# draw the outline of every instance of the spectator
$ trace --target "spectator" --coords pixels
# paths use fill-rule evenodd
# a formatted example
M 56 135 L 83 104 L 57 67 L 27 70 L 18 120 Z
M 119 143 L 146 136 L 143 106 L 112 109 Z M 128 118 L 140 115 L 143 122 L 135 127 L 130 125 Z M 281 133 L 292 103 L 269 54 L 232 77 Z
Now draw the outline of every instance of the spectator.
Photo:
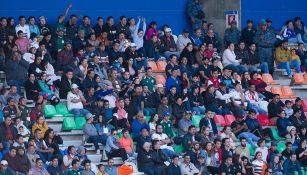
M 184 149 L 184 151 L 187 151 L 191 149 L 192 143 L 196 141 L 196 129 L 194 125 L 190 125 L 188 128 L 188 132 L 185 134 L 184 134 L 182 143 L 183 143 L 182 145 Z
M 290 158 L 291 154 L 293 154 L 293 149 L 292 151 L 293 145 L 291 142 L 287 142 L 286 145 L 286 149 L 282 151 L 281 155 L 286 159 Z
M 203 10 L 203 6 L 201 2 L 193 0 L 189 0 L 187 3 L 186 7 L 187 13 L 188 16 L 191 24 L 194 29 L 197 28 L 201 27 L 202 18 L 203 19 L 205 18 L 205 14 Z
M 117 134 L 117 131 L 113 129 L 112 128 L 111 134 L 112 135 L 108 136 L 105 149 L 108 156 L 109 157 L 113 157 L 120 156 L 124 162 L 125 161 L 129 158 L 127 158 L 127 154 L 124 148 L 121 148 L 119 143 L 116 138 Z
M 4 122 L 3 122 L 0 124 L 1 128 L 1 138 L 3 139 L 3 143 L 2 148 L 3 146 L 5 150 L 8 151 L 10 147 L 16 139 L 17 134 L 17 130 L 16 129 L 12 123 L 12 118 L 9 116 L 8 116 L 4 118 Z
M 180 168 L 181 174 L 191 175 L 199 173 L 199 171 L 195 166 L 194 164 L 190 162 L 190 156 L 187 154 L 185 154 L 183 158 L 184 160 L 182 164 L 180 164 Z
M 254 159 L 253 163 L 252 161 L 253 169 L 254 174 L 260 175 L 264 173 L 266 168 L 267 168 L 267 164 L 262 160 L 262 153 L 260 152 L 256 152 Z
M 152 158 L 154 162 L 154 165 L 157 170 L 157 174 L 162 174 L 162 175 L 166 173 L 166 165 L 163 163 L 168 160 L 168 158 L 163 152 L 161 149 L 161 142 L 158 140 L 154 140 L 152 144 L 153 146 Z
M 167 174 L 172 175 L 181 175 L 181 171 L 179 165 L 179 159 L 178 155 L 174 155 L 172 158 L 172 162 L 167 168 Z
M 278 117 L 277 122 L 278 135 L 281 137 L 285 137 L 287 133 L 287 127 L 289 126 L 293 126 L 293 125 L 289 119 L 287 118 L 285 118 L 285 111 L 281 110 L 282 111 L 279 111 L 278 115 L 279 119 Z
M 186 154 L 187 154 L 191 157 L 190 158 L 191 163 L 195 164 L 196 166 L 198 162 L 198 156 L 202 155 L 201 154 L 201 152 L 200 143 L 196 141 L 194 142 L 193 143 L 191 149 L 192 150 L 187 151 Z
M 42 109 L 42 104 L 40 103 L 36 103 L 35 106 L 35 108 L 31 110 L 31 112 L 29 114 L 30 119 L 31 123 L 35 122 L 37 120 L 38 116 L 40 116 L 44 115 L 43 108 Z
M 82 90 L 85 92 L 87 88 L 91 87 L 95 87 L 93 88 L 97 87 L 97 83 L 94 78 L 95 74 L 95 73 L 93 69 L 89 69 L 88 71 L 87 69 L 87 73 L 85 78 L 84 79 L 82 86 Z
M 286 118 L 288 118 L 293 115 L 293 113 L 292 104 L 290 100 L 286 100 L 285 103 L 285 107 L 283 109 L 286 113 Z
M 72 168 L 77 170 L 80 168 L 73 167 L 77 165 L 75 164 L 78 163 L 80 167 L 80 163 L 77 156 L 76 155 L 76 150 L 74 146 L 68 146 L 67 151 L 67 156 L 66 154 L 63 158 L 63 169 L 64 171 L 71 168 L 72 166 Z
M 20 53 L 16 52 L 13 52 L 12 55 L 11 59 L 8 59 L 6 63 L 6 80 L 9 86 L 10 85 L 15 85 L 17 88 L 17 93 L 20 94 L 20 90 L 21 86 L 23 86 L 25 81 L 26 81 L 28 73 L 29 64 L 21 57 Z
M 268 105 L 268 115 L 271 121 L 276 121 L 278 118 L 278 114 L 282 111 L 284 106 L 285 106 L 283 102 L 280 99 L 280 94 L 274 94 L 272 100 Z
M 83 103 L 85 103 L 86 102 L 82 94 L 78 88 L 78 85 L 74 84 L 72 84 L 71 86 L 71 90 L 72 91 L 68 92 L 67 99 L 67 106 L 68 110 L 72 112 L 73 113 L 75 117 L 80 117 L 82 115 L 84 116 L 89 113 L 89 111 L 83 108 Z
M 300 64 L 299 60 L 291 60 L 290 52 L 288 49 L 288 42 L 289 41 L 285 40 L 283 42 L 282 40 L 281 46 L 276 49 L 275 54 L 275 60 L 278 68 L 282 69 L 286 69 L 287 74 L 290 78 L 292 77 L 291 68 L 295 68 L 296 72 L 299 73 L 301 72 L 300 68 Z
M 3 108 L 3 112 L 4 116 L 10 116 L 10 117 L 14 122 L 16 118 L 19 117 L 20 117 L 21 113 L 18 107 L 17 101 L 16 103 L 12 97 L 8 97 L 7 99 L 8 105 Z
M 26 152 L 28 159 L 29 159 L 31 164 L 31 168 L 34 168 L 35 166 L 35 160 L 41 157 L 35 152 L 35 146 L 30 144 L 29 145 L 27 150 L 27 154 Z
M 71 85 L 76 83 L 75 79 L 73 78 L 74 74 L 73 76 L 73 70 L 71 69 L 67 69 L 65 72 L 65 76 L 64 74 L 61 78 L 61 81 L 59 89 L 59 95 L 61 99 L 66 99 L 67 97 L 68 92 L 71 91 Z
M 138 17 L 138 21 L 137 24 L 133 30 L 131 30 L 131 34 L 133 41 L 136 45 L 136 47 L 137 51 L 142 53 L 145 54 L 144 51 L 145 53 L 144 44 L 144 39 L 143 39 L 145 35 L 146 29 L 146 19 L 144 18 L 140 19 L 142 18 Z M 143 23 L 143 28 L 141 29 L 139 28 L 141 20 Z M 130 27 L 131 29 L 131 26 Z
M 163 132 L 170 138 L 173 138 L 174 137 L 173 126 L 173 125 L 170 119 L 170 113 L 168 112 L 164 112 L 163 120 L 159 123 L 161 124 L 163 128 Z
M 164 56 L 169 59 L 170 55 L 175 54 L 178 58 L 180 53 L 177 51 L 177 47 L 174 39 L 172 35 L 171 34 L 172 30 L 170 28 L 166 28 L 165 31 L 165 35 L 161 37 L 161 44 L 164 52 Z
M 70 42 L 66 42 L 64 46 L 64 49 L 59 51 L 58 56 L 57 54 L 57 59 L 56 66 L 55 66 L 57 71 L 65 71 L 68 65 L 72 62 L 73 58 L 72 44 Z
M 307 123 L 303 120 L 302 121 L 301 114 L 301 110 L 296 109 L 293 113 L 293 115 L 289 118 L 291 122 L 295 127 L 295 128 L 299 129 L 302 128 L 306 127 L 305 128 L 307 127 Z
M 307 153 L 306 144 L 306 140 L 300 140 L 298 147 L 295 151 L 297 158 L 297 159 L 300 163 L 301 166 L 306 167 L 307 163 Z
M 299 35 L 296 34 L 295 29 L 293 23 L 293 21 L 292 20 L 288 20 L 286 23 L 286 27 L 283 31 L 282 34 L 283 38 L 289 42 L 291 44 L 301 42 L 299 43 L 304 43 L 304 45 L 306 45 L 302 39 L 303 39 L 301 34 L 298 33 Z
M 85 136 L 85 141 L 92 143 L 94 143 L 95 148 L 96 152 L 96 154 L 100 154 L 99 146 L 98 143 L 102 143 L 102 139 L 98 134 L 97 130 L 94 125 L 93 122 L 93 117 L 94 117 L 91 113 L 87 113 L 85 117 L 86 117 L 87 122 L 83 125 L 83 132 Z
M 62 170 L 59 165 L 58 161 L 59 161 L 57 157 L 52 157 L 51 159 L 51 163 L 47 168 L 48 173 L 51 175 L 64 175 L 64 174 Z
M 46 162 L 48 158 L 49 155 L 51 155 L 51 150 L 48 149 L 48 147 L 45 142 L 43 138 L 43 134 L 42 136 L 41 131 L 40 129 L 36 129 L 35 131 L 34 129 L 34 143 L 33 143 L 35 146 L 36 152 L 40 157 L 43 161 L 44 162 Z
M 245 157 L 243 156 L 248 157 L 250 156 L 250 153 L 247 147 L 246 146 L 247 139 L 244 137 L 240 137 L 240 144 L 237 148 L 236 146 L 235 153 L 241 157 L 239 158 Z
M 225 46 L 228 43 L 233 43 L 234 45 L 238 45 L 239 43 L 239 39 L 240 41 L 241 34 L 237 27 L 237 23 L 234 19 L 230 24 L 230 28 L 227 28 L 225 31 L 224 40 Z
M 152 151 L 150 149 L 150 144 L 149 142 L 145 142 L 143 145 L 141 150 L 139 151 L 137 159 L 138 169 L 143 172 L 149 175 L 154 175 L 158 173 L 158 169 L 154 168 L 154 160 L 152 155 Z
M 152 134 L 151 139 L 154 140 L 159 140 L 160 142 L 162 151 L 169 157 L 172 157 L 170 156 L 174 155 L 174 151 L 172 147 L 167 145 L 171 143 L 171 139 L 165 134 L 163 132 L 163 128 L 161 124 L 158 124 L 156 127 L 156 132 Z
M 306 71 L 307 69 L 307 60 L 306 62 L 307 56 L 307 51 L 303 50 L 305 49 L 305 47 L 303 43 L 299 43 L 298 46 L 298 50 L 297 48 L 296 54 L 299 56 L 301 64 L 301 69 L 302 71 Z
M 276 41 L 276 38 L 274 32 L 273 32 L 267 27 L 267 23 L 265 20 L 261 20 L 259 23 L 260 30 L 257 30 L 257 31 L 253 40 L 258 46 L 258 52 L 259 58 L 261 63 L 266 62 L 268 63 L 269 70 L 272 75 L 274 66 L 273 52 L 273 48 Z
M 241 32 L 241 38 L 248 46 L 253 43 L 253 38 L 254 38 L 256 33 L 256 29 L 253 26 L 253 21 L 249 19 L 249 21 L 248 19 L 246 23 L 247 23 L 246 29 L 245 27 Z
M 4 155 L 2 160 L 4 160 L 8 162 L 8 168 L 12 170 L 14 173 L 18 174 L 18 169 L 19 169 L 18 165 L 19 166 L 17 161 L 16 152 L 17 151 L 15 147 L 10 147 L 9 150 L 8 154 Z
M 187 44 L 192 42 L 190 38 L 189 37 L 189 32 L 186 28 L 185 30 L 183 30 L 182 34 L 178 36 L 177 45 L 177 50 L 181 52 L 187 45 Z
M 42 97 L 39 93 L 41 90 L 39 85 L 35 78 L 35 75 L 34 74 L 30 74 L 28 75 L 29 77 L 25 84 L 26 98 L 30 100 L 32 100 L 39 103 L 42 103 L 43 99 L 43 95 Z
M 73 161 L 72 159 L 72 169 L 68 170 L 67 175 L 81 174 L 80 169 L 79 171 L 80 165 L 80 161 L 78 159 L 74 159 Z
M 191 120 L 192 112 L 190 111 L 185 111 L 184 116 L 182 119 L 180 119 L 178 123 L 179 135 L 182 136 L 188 133 L 189 130 L 187 129 L 192 125 L 193 125 Z
M 200 94 L 200 88 L 196 86 L 192 87 L 192 93 L 190 97 L 189 96 L 190 103 L 192 110 L 196 115 L 200 115 L 205 113 L 205 109 L 204 104 L 203 106 L 204 101 L 201 95 Z
M 49 100 L 53 100 L 51 99 L 57 96 L 54 86 L 51 81 L 51 86 L 50 84 L 49 86 L 50 82 L 47 82 L 46 77 L 47 79 L 47 74 L 44 72 L 42 72 L 39 77 L 38 83 L 40 87 L 41 90 L 40 93 L 43 97 L 43 98 Z
M 235 149 L 235 143 L 237 140 L 236 136 L 234 134 L 231 130 L 231 127 L 229 126 L 225 126 L 222 131 L 220 135 L 221 139 L 228 138 L 230 143 L 231 148 L 234 149 Z
M 268 149 L 265 145 L 265 141 L 264 139 L 260 139 L 257 144 L 258 146 L 255 151 L 256 152 L 261 152 L 262 158 L 263 161 L 266 162 L 268 155 Z
M 256 45 L 255 43 L 251 43 L 249 46 L 248 57 L 246 61 L 243 61 L 243 63 L 248 65 L 249 67 L 249 71 L 252 72 L 257 72 L 259 67 L 263 73 L 269 73 L 269 69 L 267 61 L 261 61 L 259 57 L 258 52 L 256 49 Z
M 298 141 L 296 129 L 294 126 L 288 126 L 287 129 L 287 133 L 285 137 L 286 138 L 286 142 L 290 142 L 296 146 L 297 142 L 296 144 L 297 139 Z
M 2 160 L 0 164 L 0 172 L 1 174 L 14 175 L 14 173 L 8 166 L 8 162 L 6 160 Z
M 45 133 L 48 129 L 48 125 L 46 121 L 44 116 L 38 116 L 36 122 L 33 124 L 32 129 L 32 134 L 34 135 L 36 130 L 38 129 L 42 132 L 41 133 L 43 137 Z
M 227 48 L 223 53 L 223 63 L 224 67 L 236 72 L 239 72 L 237 73 L 241 74 L 246 71 L 246 68 L 242 65 L 239 64 L 243 61 L 241 60 L 236 59 L 236 55 L 234 51 L 235 47 L 234 43 L 230 42 L 227 46 Z
M 29 169 L 30 171 L 31 165 L 31 164 L 29 160 L 25 154 L 25 151 L 23 147 L 17 147 L 16 162 L 18 162 L 18 164 L 17 171 L 24 174 L 28 173 Z
M 190 38 L 194 46 L 194 49 L 198 50 L 199 49 L 200 49 L 204 42 L 203 43 L 201 29 L 199 28 L 195 28 L 194 31 L 193 37 L 192 35 Z
M 287 175 L 290 174 L 294 174 L 296 170 L 297 171 L 299 175 L 303 175 L 303 173 L 301 169 L 300 163 L 297 160 L 297 158 L 295 154 L 291 154 L 291 156 L 287 159 L 285 161 L 283 165 L 283 174 Z
M 305 113 L 304 112 L 301 97 L 300 99 L 299 97 L 295 99 L 295 102 L 292 107 L 294 109 L 292 110 L 297 110 L 301 111 L 301 119 L 305 121 L 306 123 L 307 121 L 307 120 L 305 116 Z
M 258 92 L 256 92 L 256 85 L 254 84 L 250 84 L 249 88 L 250 89 L 246 91 L 244 96 L 248 104 L 248 108 L 250 109 L 254 109 L 257 113 L 262 114 L 268 115 L 267 114 L 267 113 L 263 108 L 262 109 L 260 105 L 261 99 L 259 97 Z
M 230 175 L 235 173 L 235 166 L 233 165 L 232 158 L 231 156 L 227 156 L 225 159 L 225 162 L 221 164 L 221 166 L 219 168 L 219 173 L 222 174 Z
M 90 160 L 86 160 L 85 162 L 84 160 L 84 169 L 85 170 L 81 171 L 81 175 L 95 175 L 95 174 L 91 169 L 91 161 Z
M 269 161 L 268 168 L 271 168 L 276 175 L 281 175 L 282 173 L 282 169 L 283 169 L 281 161 L 279 156 L 277 155 L 275 155 L 272 160 L 270 163 Z
M 127 129 L 122 130 L 123 136 L 118 139 L 119 145 L 122 147 L 120 148 L 124 148 L 127 153 L 130 159 L 131 158 L 136 158 L 137 155 L 136 154 L 134 151 L 134 146 L 133 141 L 130 137 L 129 132 Z
M 125 99 L 121 98 L 117 100 L 116 104 L 116 108 L 113 109 L 113 113 L 112 124 L 114 125 L 115 129 L 120 128 L 125 128 L 130 125 L 128 121 L 128 115 L 124 108 L 124 100 Z

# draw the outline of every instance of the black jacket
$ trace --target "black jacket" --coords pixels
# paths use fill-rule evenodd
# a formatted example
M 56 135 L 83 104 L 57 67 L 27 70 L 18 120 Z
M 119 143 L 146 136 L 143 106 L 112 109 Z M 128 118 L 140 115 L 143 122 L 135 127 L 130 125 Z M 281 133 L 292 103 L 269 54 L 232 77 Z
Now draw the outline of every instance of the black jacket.
M 47 171 L 48 171 L 50 175 L 64 175 L 63 171 L 58 167 L 55 167 L 51 165 L 47 167 Z
M 179 165 L 175 166 L 172 162 L 168 167 L 167 170 L 167 174 L 170 175 L 181 175 L 181 171 Z
M 67 97 L 68 92 L 71 91 L 71 85 L 65 75 L 63 75 L 61 79 L 61 81 L 59 89 L 59 95 L 61 99 L 66 99 Z M 73 79 L 71 81 L 72 84 L 77 82 Z
M 200 120 L 199 126 L 200 130 L 203 126 L 207 126 L 205 127 L 209 126 L 209 123 L 207 119 L 205 118 L 204 118 Z M 212 127 L 213 133 L 216 134 L 218 133 L 217 127 L 215 122 L 214 119 L 209 119 Z
M 253 28 L 250 29 L 244 28 L 241 33 L 241 40 L 243 40 L 248 48 L 250 44 L 253 43 L 253 39 L 256 33 L 256 30 Z
M 8 59 L 6 63 L 6 79 L 7 81 L 12 80 L 26 80 L 28 76 L 28 73 L 29 63 L 23 59 L 19 60 L 20 61 L 15 61 L 11 59 Z
M 148 167 L 152 168 L 154 165 L 154 161 L 152 155 L 152 151 L 147 152 L 143 149 L 141 149 L 138 153 L 137 160 L 138 168 L 143 167 Z

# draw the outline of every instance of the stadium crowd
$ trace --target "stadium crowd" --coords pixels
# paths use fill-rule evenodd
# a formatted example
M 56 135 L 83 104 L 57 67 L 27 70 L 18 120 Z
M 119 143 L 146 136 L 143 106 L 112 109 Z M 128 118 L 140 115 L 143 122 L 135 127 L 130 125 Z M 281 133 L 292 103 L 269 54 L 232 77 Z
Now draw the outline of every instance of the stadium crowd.
M 306 54 L 307 31 L 300 17 L 287 21 L 280 31 L 273 28 L 271 19 L 260 20 L 256 27 L 251 19 L 247 21 L 245 29 L 237 29 L 237 21 L 231 21 L 231 27 L 226 29 L 223 40 L 215 30 L 213 24 L 203 20 L 192 32 L 185 28 L 179 36 L 173 35 L 171 26 L 165 25 L 159 30 L 157 22 L 151 21 L 148 26 L 146 19 L 121 16 L 117 24 L 111 15 L 105 19 L 99 16 L 93 26 L 91 16 L 79 17 L 73 14 L 66 20 L 72 5 L 70 4 L 63 15 L 59 16 L 55 25 L 51 26 L 43 15 L 37 19 L 33 16 L 19 16 L 18 21 L 11 17 L 1 17 L 0 38 L 1 56 L 1 67 L 5 72 L 9 89 L 2 88 L 0 98 L 3 119 L 0 130 L 0 142 L 1 156 L 0 175 L 49 175 L 93 175 L 91 160 L 87 157 L 85 145 L 71 145 L 64 151 L 59 148 L 63 143 L 62 137 L 47 125 L 44 107 L 48 104 L 56 106 L 64 102 L 74 119 L 83 118 L 87 121 L 83 126 L 84 143 L 93 143 L 97 155 L 107 156 L 107 166 L 99 164 L 96 171 L 98 175 L 117 175 L 118 171 L 113 158 L 120 157 L 125 162 L 136 162 L 139 171 L 151 175 L 207 175 L 211 174 L 232 175 L 270 174 L 279 175 L 291 175 L 295 172 L 301 175 L 307 171 L 307 135 L 306 131 L 307 121 L 300 98 L 290 101 L 282 101 L 279 94 L 274 94 L 267 89 L 268 85 L 260 78 L 262 74 L 273 74 L 275 68 L 284 69 L 289 77 L 293 76 L 291 68 L 297 73 L 305 72 L 307 68 Z M 266 118 L 271 125 L 278 128 L 264 126 L 259 117 Z M 200 15 L 191 8 L 188 14 L 192 19 Z M 35 101 L 35 107 L 31 110 L 27 105 L 27 100 Z M 104 151 L 100 150 L 99 144 L 104 145 Z M 225 119 L 226 123 L 221 124 L 220 119 Z

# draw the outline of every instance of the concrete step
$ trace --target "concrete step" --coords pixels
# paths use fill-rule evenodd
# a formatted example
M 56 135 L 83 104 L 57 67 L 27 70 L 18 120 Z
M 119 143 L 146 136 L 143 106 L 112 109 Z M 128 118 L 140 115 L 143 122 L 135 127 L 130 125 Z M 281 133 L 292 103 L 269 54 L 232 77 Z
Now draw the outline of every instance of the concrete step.
M 62 131 L 62 125 L 60 124 L 49 124 L 48 122 L 48 127 L 53 129 L 54 131 L 58 133 Z

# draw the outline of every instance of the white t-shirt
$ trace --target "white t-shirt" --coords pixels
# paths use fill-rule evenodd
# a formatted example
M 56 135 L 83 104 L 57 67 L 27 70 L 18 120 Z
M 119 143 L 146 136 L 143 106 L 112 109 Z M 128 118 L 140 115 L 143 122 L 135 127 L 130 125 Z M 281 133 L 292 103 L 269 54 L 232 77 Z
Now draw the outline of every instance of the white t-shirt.
M 19 30 L 20 32 L 20 29 L 23 33 L 25 38 L 30 39 L 30 30 L 28 25 L 26 24 L 23 26 L 22 27 L 19 23 L 15 28 L 16 34 L 16 36 Z
M 261 147 L 257 147 L 259 148 L 256 148 L 255 152 L 261 152 L 262 154 L 262 160 L 265 161 L 266 161 L 268 154 L 268 149 L 269 148 L 265 147 L 262 149 Z
M 235 103 L 239 105 L 243 104 L 242 103 L 241 101 L 242 97 L 241 99 L 241 93 L 234 90 L 234 92 L 233 90 L 230 94 L 232 98 L 233 98 Z
M 72 93 L 73 92 L 68 92 L 67 99 L 67 106 L 68 110 L 77 109 L 83 109 L 83 105 L 81 101 L 77 103 L 73 103 L 72 100 L 75 99 L 79 100 L 80 98 L 80 96 Z
M 168 137 L 165 133 L 159 134 L 155 133 L 151 135 L 153 141 L 154 140 L 164 140 L 168 138 Z M 164 144 L 163 146 L 162 144 L 160 148 L 163 149 L 167 149 L 171 151 L 174 151 L 172 147 L 171 146 L 167 146 L 167 144 Z

